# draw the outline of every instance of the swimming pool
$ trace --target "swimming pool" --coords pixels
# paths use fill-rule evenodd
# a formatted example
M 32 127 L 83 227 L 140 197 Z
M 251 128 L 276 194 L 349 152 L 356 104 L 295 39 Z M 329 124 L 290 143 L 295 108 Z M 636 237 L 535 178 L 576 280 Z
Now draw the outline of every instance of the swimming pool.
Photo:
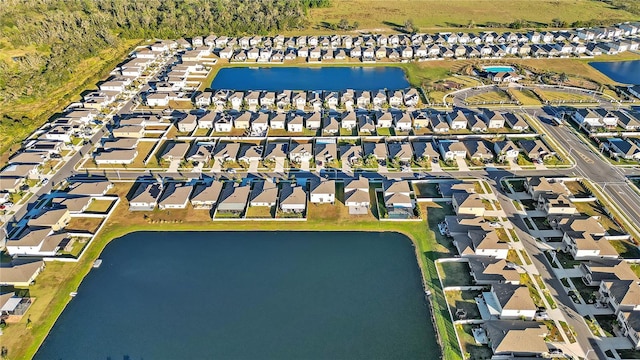
M 487 72 L 495 73 L 502 72 L 513 72 L 514 70 L 514 68 L 510 66 L 486 66 L 482 68 Z

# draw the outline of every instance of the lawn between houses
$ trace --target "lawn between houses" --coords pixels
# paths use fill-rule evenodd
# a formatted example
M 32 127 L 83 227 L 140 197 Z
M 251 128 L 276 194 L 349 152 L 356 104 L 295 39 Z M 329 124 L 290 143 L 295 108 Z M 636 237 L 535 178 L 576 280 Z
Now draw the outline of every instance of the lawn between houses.
M 361 218 L 347 216 L 341 211 L 327 212 L 325 207 L 309 207 L 308 221 L 236 221 L 232 222 L 218 221 L 211 221 L 207 210 L 173 210 L 166 216 L 166 212 L 132 213 L 127 210 L 128 204 L 126 200 L 121 202 L 101 232 L 88 247 L 80 261 L 76 263 L 48 262 L 47 267 L 38 277 L 35 284 L 29 288 L 31 296 L 37 298 L 28 312 L 19 323 L 10 325 L 4 330 L 3 343 L 8 349 L 10 358 L 32 358 L 70 299 L 69 293 L 77 290 L 82 280 L 91 269 L 92 264 L 110 241 L 135 231 L 284 231 L 354 231 L 399 232 L 410 238 L 416 247 L 417 261 L 420 267 L 426 284 L 432 291 L 432 314 L 443 345 L 444 358 L 457 360 L 462 358 L 457 342 L 455 330 L 449 316 L 446 299 L 440 286 L 435 267 L 434 260 L 448 255 L 448 250 L 436 242 L 434 231 L 428 228 L 428 222 L 381 222 L 370 216 Z M 149 220 L 161 214 L 165 217 L 185 219 L 186 213 L 191 221 L 177 220 Z M 440 207 L 436 203 L 421 204 L 423 214 L 427 214 L 427 207 Z M 128 188 L 117 186 L 115 192 L 122 196 L 127 192 Z M 32 322 L 27 326 L 27 318 Z

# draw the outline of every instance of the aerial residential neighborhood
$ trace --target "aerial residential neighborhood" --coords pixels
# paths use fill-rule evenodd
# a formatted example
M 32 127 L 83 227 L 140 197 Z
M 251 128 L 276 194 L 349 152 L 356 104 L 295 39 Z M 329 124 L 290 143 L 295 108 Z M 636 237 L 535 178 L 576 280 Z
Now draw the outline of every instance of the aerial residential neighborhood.
M 389 266 L 396 279 L 375 275 L 381 287 L 406 281 L 390 246 L 377 255 L 350 260 L 349 276 L 325 269 L 318 279 L 274 280 L 265 274 L 295 273 L 308 264 L 318 268 L 339 261 L 308 240 L 320 233 L 328 244 L 364 233 L 373 249 L 378 240 L 400 234 L 410 242 L 409 264 L 415 281 L 393 296 L 414 301 L 430 339 L 417 335 L 416 354 L 397 352 L 399 358 L 424 358 L 417 353 L 448 359 L 565 358 L 577 359 L 632 359 L 640 354 L 640 81 L 620 81 L 594 64 L 634 63 L 640 58 L 640 22 L 622 21 L 590 26 L 558 26 L 548 29 L 458 26 L 456 31 L 418 31 L 411 19 L 389 31 L 336 31 L 359 26 L 346 20 L 307 33 L 259 31 L 253 34 L 217 33 L 140 41 L 93 87 L 18 142 L 0 168 L 0 340 L 3 359 L 15 353 L 41 359 L 60 352 L 66 318 L 58 316 L 90 301 L 91 283 L 107 271 L 117 271 L 118 287 L 136 282 L 127 297 L 145 296 L 181 283 L 184 299 L 192 295 L 222 311 L 215 332 L 233 333 L 242 321 L 231 317 L 238 305 L 254 320 L 278 307 L 286 288 L 336 306 L 315 293 L 328 283 L 359 283 L 348 278 Z M 208 253 L 206 263 L 217 271 L 210 279 L 179 279 L 174 270 L 201 262 L 201 240 L 230 247 Z M 221 271 L 219 265 L 264 268 L 264 286 L 251 296 L 255 310 L 232 297 L 261 272 Z M 300 319 L 295 314 L 281 325 L 312 334 L 335 331 L 333 321 L 325 330 L 299 325 L 323 323 L 316 318 Z M 359 302 L 372 318 L 389 299 L 376 292 Z M 34 327 L 43 333 L 36 338 L 42 347 L 27 351 L 14 341 Z M 154 271 L 164 280 L 146 282 L 140 270 L 161 262 L 170 267 Z M 224 289 L 214 295 L 199 295 L 195 283 L 211 281 Z M 554 70 L 562 63 L 595 67 L 585 75 Z M 271 248 L 277 239 L 304 255 L 288 256 Z M 123 243 L 138 249 L 125 259 L 113 260 Z M 429 81 L 427 74 L 440 64 L 448 64 L 439 81 Z M 140 247 L 150 240 L 157 241 L 148 264 Z M 347 347 L 336 346 L 335 358 L 358 358 Z M 264 357 L 305 358 L 300 352 L 267 353 Z M 245 259 L 227 258 L 246 240 Z M 386 359 L 389 354 L 377 348 L 360 356 Z M 97 336 L 105 336 L 112 325 L 105 321 Z M 228 289 L 216 282 L 229 278 L 235 282 Z M 160 261 L 158 249 L 176 258 Z M 311 357 L 332 358 L 327 352 L 306 354 Z M 211 333 L 212 347 L 223 337 Z M 184 255 L 194 259 L 187 265 L 179 261 Z M 221 351 L 220 358 L 235 357 Z

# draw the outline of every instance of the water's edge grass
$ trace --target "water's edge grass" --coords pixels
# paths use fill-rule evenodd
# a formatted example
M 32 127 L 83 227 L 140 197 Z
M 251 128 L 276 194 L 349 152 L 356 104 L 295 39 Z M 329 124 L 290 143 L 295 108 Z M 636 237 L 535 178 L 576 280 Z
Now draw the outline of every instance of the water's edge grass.
M 338 224 L 323 224 L 318 221 L 311 220 L 306 222 L 235 222 L 231 224 L 223 221 L 204 223 L 192 223 L 142 224 L 128 225 L 108 224 L 102 233 L 98 235 L 82 258 L 77 264 L 77 270 L 68 281 L 59 284 L 48 313 L 40 324 L 33 329 L 34 340 L 26 350 L 23 358 L 33 358 L 57 320 L 71 299 L 68 295 L 71 291 L 76 291 L 92 267 L 93 262 L 97 259 L 107 245 L 113 240 L 134 232 L 143 231 L 353 231 L 396 232 L 407 236 L 414 244 L 418 264 L 422 274 L 423 282 L 432 292 L 432 306 L 430 310 L 435 321 L 433 325 L 441 340 L 441 350 L 445 359 L 462 359 L 455 335 L 455 331 L 446 311 L 446 301 L 438 280 L 434 262 L 439 256 L 431 249 L 435 243 L 435 237 L 429 235 L 426 222 L 414 223 L 389 223 L 375 222 L 355 223 L 354 226 Z

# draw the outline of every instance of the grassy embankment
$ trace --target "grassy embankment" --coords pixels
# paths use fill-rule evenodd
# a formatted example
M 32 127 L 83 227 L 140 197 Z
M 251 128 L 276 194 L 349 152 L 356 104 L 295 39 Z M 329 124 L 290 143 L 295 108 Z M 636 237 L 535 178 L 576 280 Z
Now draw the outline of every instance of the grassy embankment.
M 19 323 L 11 324 L 6 328 L 3 337 L 3 345 L 9 349 L 9 358 L 14 359 L 32 358 L 35 353 L 58 317 L 70 300 L 69 293 L 77 290 L 82 280 L 90 270 L 92 264 L 110 241 L 133 231 L 186 231 L 190 230 L 223 231 L 272 231 L 286 229 L 290 231 L 374 231 L 399 232 L 409 237 L 416 246 L 417 260 L 425 276 L 425 282 L 432 291 L 434 314 L 439 332 L 445 345 L 445 359 L 461 359 L 454 330 L 448 314 L 446 301 L 437 277 L 434 260 L 448 254 L 447 248 L 437 242 L 434 232 L 430 230 L 438 220 L 405 223 L 399 222 L 380 222 L 371 215 L 361 216 L 349 216 L 347 210 L 342 204 L 330 205 L 309 205 L 307 222 L 269 222 L 243 221 L 230 223 L 221 221 L 211 222 L 208 211 L 189 209 L 185 210 L 157 211 L 146 213 L 130 213 L 127 209 L 128 205 L 125 199 L 120 204 L 103 230 L 89 247 L 81 260 L 77 263 L 49 263 L 30 290 L 31 294 L 36 300 L 27 314 Z M 113 191 L 123 198 L 129 190 L 128 186 L 119 183 Z M 430 204 L 429 207 L 421 204 L 423 214 L 439 211 L 438 205 Z M 31 324 L 27 326 L 27 318 L 31 320 Z
M 7 161 L 10 148 L 23 140 L 37 128 L 47 121 L 52 115 L 62 110 L 72 102 L 80 100 L 80 94 L 84 91 L 90 89 L 96 89 L 96 83 L 107 76 L 114 67 L 124 59 L 127 55 L 141 40 L 123 40 L 118 47 L 104 50 L 97 56 L 82 61 L 73 69 L 74 76 L 69 82 L 53 91 L 42 97 L 32 97 L 24 98 L 19 101 L 9 102 L 2 105 L 7 107 L 0 113 L 6 113 L 15 118 L 25 117 L 31 119 L 27 124 L 18 123 L 0 122 L 0 165 Z M 3 49 L 0 53 L 1 57 L 10 56 L 19 56 L 34 49 L 28 48 L 26 49 Z

